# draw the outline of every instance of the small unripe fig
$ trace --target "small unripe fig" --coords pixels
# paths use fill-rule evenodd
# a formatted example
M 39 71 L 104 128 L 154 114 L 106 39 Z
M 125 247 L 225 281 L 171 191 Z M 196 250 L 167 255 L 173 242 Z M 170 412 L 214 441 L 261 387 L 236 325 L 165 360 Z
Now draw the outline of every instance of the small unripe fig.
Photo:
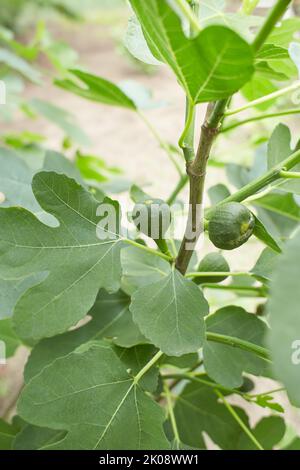
M 203 258 L 200 262 L 197 269 L 198 272 L 230 272 L 230 268 L 225 258 L 219 253 L 210 253 Z M 208 276 L 204 277 L 195 277 L 194 282 L 199 285 L 206 283 L 219 283 L 224 281 L 228 276 L 221 277 L 219 276 Z
M 171 210 L 168 204 L 166 204 L 163 200 L 159 199 L 151 199 L 135 204 L 132 215 L 132 219 L 138 230 L 148 236 L 155 240 L 159 240 L 163 238 L 169 227 L 171 223 Z
M 228 203 L 218 206 L 214 212 L 209 222 L 208 229 L 209 237 L 212 243 L 217 247 L 224 250 L 232 250 L 241 246 L 250 238 L 253 232 L 255 224 L 255 219 L 253 215 L 243 204 L 232 202 L 233 203 Z

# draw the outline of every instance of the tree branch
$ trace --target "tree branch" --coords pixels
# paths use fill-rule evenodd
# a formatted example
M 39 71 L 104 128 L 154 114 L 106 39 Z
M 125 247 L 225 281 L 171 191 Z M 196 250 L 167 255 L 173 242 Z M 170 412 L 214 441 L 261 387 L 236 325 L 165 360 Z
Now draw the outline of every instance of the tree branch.
M 226 108 L 230 98 L 208 104 L 207 112 L 204 123 L 202 127 L 199 146 L 195 159 L 187 162 L 187 172 L 190 184 L 189 212 L 185 234 L 182 242 L 176 262 L 176 268 L 183 274 L 185 274 L 199 238 L 203 230 L 203 210 L 202 210 L 206 170 L 207 162 L 210 156 L 211 149 L 215 139 L 219 132 L 221 123 L 225 113 Z M 253 43 L 254 52 L 258 52 L 267 39 L 276 24 L 286 11 L 292 0 L 278 0 L 259 31 Z

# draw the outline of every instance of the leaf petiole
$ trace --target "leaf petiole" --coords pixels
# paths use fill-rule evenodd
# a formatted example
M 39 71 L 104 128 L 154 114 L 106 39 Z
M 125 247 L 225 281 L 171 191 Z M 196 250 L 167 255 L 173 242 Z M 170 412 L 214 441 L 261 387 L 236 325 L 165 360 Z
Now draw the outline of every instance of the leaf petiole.
M 169 415 L 172 428 L 174 435 L 175 440 L 177 445 L 179 446 L 181 442 L 175 417 L 173 407 L 172 398 L 169 387 L 168 386 L 166 382 L 165 382 L 163 387 L 164 391 L 164 395 L 166 399 L 167 405 L 168 415 Z

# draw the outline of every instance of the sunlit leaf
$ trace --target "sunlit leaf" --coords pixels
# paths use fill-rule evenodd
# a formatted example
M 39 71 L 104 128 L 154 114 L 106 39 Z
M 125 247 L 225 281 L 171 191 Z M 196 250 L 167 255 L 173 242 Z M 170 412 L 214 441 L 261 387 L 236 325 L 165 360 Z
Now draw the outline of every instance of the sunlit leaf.
M 227 197 L 230 196 L 230 192 L 228 188 L 223 184 L 218 184 L 209 188 L 208 193 L 212 205 L 216 205 Z
M 291 58 L 295 64 L 298 70 L 299 75 L 300 77 L 300 44 L 298 43 L 291 43 L 289 49 L 289 53 Z
M 269 78 L 263 77 L 258 73 L 255 73 L 251 80 L 243 87 L 242 92 L 245 98 L 249 101 L 253 101 L 258 99 L 264 96 L 272 93 L 277 91 L 278 87 Z M 268 109 L 273 106 L 277 99 L 273 99 L 263 103 L 259 104 L 255 106 L 258 110 L 263 111 Z

